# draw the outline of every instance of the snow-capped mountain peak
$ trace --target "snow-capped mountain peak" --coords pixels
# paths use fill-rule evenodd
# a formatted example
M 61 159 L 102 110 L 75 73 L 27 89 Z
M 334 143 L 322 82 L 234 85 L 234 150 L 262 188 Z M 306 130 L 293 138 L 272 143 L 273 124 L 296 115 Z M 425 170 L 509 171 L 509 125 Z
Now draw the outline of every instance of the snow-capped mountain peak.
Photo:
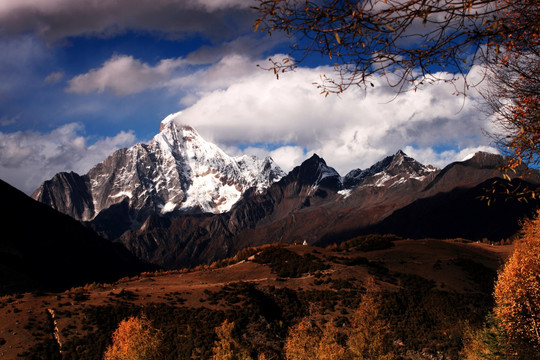
M 394 155 L 385 158 L 367 169 L 356 169 L 349 172 L 343 179 L 344 187 L 350 189 L 361 185 L 370 186 L 390 186 L 405 182 L 409 179 L 413 179 L 421 181 L 432 174 L 439 169 L 429 165 L 424 165 L 408 156 L 402 150 L 398 150 Z
M 183 179 L 181 189 L 186 193 L 182 202 L 168 203 L 162 208 L 161 212 L 168 212 L 174 210 L 187 210 L 198 209 L 203 212 L 220 213 L 230 210 L 248 188 L 255 187 L 260 191 L 281 178 L 284 174 L 271 158 L 260 160 L 253 156 L 230 157 L 216 145 L 203 139 L 193 127 L 183 124 L 179 124 L 177 119 L 178 113 L 168 117 L 162 122 L 160 133 L 155 136 L 150 145 L 155 147 L 155 152 L 163 154 L 163 160 L 172 168 L 177 168 L 179 177 Z
M 45 182 L 35 194 L 38 200 L 48 203 L 62 212 L 84 221 L 91 220 L 102 211 L 121 203 L 127 203 L 131 218 L 141 222 L 151 213 L 158 212 L 162 214 L 177 211 L 220 213 L 230 210 L 248 188 L 254 187 L 261 191 L 285 175 L 270 157 L 262 160 L 250 156 L 234 157 L 229 156 L 216 145 L 207 141 L 191 126 L 179 123 L 178 113 L 167 116 L 161 123 L 160 132 L 147 144 L 139 143 L 129 148 L 116 151 L 103 162 L 98 164 L 82 177 L 84 186 L 55 186 L 58 175 L 48 182 Z M 77 197 L 72 193 L 83 194 L 82 198 L 91 200 L 73 208 L 66 208 L 61 201 L 48 201 L 39 194 L 69 191 L 73 194 L 63 194 L 63 198 L 70 199 Z

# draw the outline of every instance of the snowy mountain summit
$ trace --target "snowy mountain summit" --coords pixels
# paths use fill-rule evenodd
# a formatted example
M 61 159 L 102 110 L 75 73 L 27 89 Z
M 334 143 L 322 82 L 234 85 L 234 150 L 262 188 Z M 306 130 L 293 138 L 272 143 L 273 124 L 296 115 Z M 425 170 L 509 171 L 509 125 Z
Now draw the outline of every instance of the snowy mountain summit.
M 179 114 L 173 114 L 164 119 L 161 124 L 160 131 L 148 144 L 139 143 L 129 148 L 118 150 L 101 163 L 93 167 L 86 175 L 80 176 L 74 173 L 60 173 L 42 184 L 32 197 L 51 206 L 56 209 L 79 220 L 90 221 L 108 208 L 121 206 L 125 207 L 131 221 L 141 222 L 151 213 L 159 213 L 163 214 L 175 211 L 187 212 L 220 213 L 230 210 L 248 188 L 255 188 L 260 192 L 285 175 L 269 156 L 263 160 L 251 156 L 231 157 L 226 154 L 217 146 L 203 139 L 192 127 L 180 124 L 177 119 Z
M 203 212 L 214 213 L 221 213 L 230 210 L 248 188 L 255 187 L 260 192 L 285 175 L 279 167 L 268 157 L 262 160 L 252 156 L 230 157 L 214 144 L 206 141 L 190 126 L 178 124 L 173 118 L 178 114 L 173 114 L 162 121 L 160 133 L 154 137 L 151 143 L 159 153 L 163 155 L 163 168 L 167 169 L 167 173 L 161 178 L 156 178 L 156 186 L 163 188 L 164 181 L 175 182 L 167 185 L 167 189 L 173 190 L 172 197 L 161 207 L 161 212 L 169 212 L 175 209 L 182 209 L 186 210 L 199 209 Z M 182 200 L 178 201 L 181 196 Z
M 344 188 L 348 189 L 356 187 L 360 185 L 365 186 L 373 186 L 382 187 L 395 186 L 411 179 L 422 181 L 435 175 L 440 170 L 430 165 L 424 165 L 406 155 L 403 151 L 399 150 L 396 154 L 387 157 L 373 165 L 367 169 L 356 169 L 349 172 L 343 179 Z

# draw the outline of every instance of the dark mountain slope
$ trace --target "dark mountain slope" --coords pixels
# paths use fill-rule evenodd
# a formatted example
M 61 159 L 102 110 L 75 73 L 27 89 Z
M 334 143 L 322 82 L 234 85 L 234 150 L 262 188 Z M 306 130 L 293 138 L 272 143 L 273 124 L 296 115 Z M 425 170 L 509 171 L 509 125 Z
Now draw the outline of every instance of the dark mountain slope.
M 144 264 L 119 244 L 114 244 L 99 237 L 92 231 L 70 217 L 59 213 L 47 206 L 32 199 L 6 183 L 0 180 L 0 192 L 4 201 L 4 210 L 1 218 L 4 233 L 0 240 L 0 294 L 38 289 L 45 290 L 60 290 L 88 283 L 114 281 L 122 277 L 139 273 L 146 270 L 156 269 L 155 267 Z
M 505 158 L 499 155 L 482 152 L 477 152 L 473 157 L 465 161 L 451 163 L 439 172 L 434 180 L 423 191 L 430 195 L 434 195 L 440 192 L 446 192 L 458 187 L 474 187 L 486 180 L 497 177 L 502 179 L 503 175 L 500 169 L 506 162 Z M 531 183 L 536 184 L 540 184 L 540 171 L 528 169 L 523 165 L 515 169 L 515 172 L 510 171 L 506 174 L 512 178 L 518 177 Z
M 540 205 L 540 201 L 521 202 L 501 195 L 493 201 L 482 200 L 480 197 L 487 194 L 490 190 L 495 189 L 496 193 L 503 194 L 509 183 L 500 179 L 490 179 L 472 188 L 456 188 L 448 192 L 437 194 L 431 197 L 420 199 L 403 208 L 399 209 L 378 224 L 362 229 L 359 233 L 363 234 L 374 233 L 389 233 L 412 238 L 434 238 L 443 239 L 461 237 L 473 240 L 481 240 L 486 238 L 492 241 L 499 241 L 511 237 L 519 230 L 520 220 L 531 217 Z M 519 179 L 512 179 L 512 188 L 520 186 L 537 187 Z

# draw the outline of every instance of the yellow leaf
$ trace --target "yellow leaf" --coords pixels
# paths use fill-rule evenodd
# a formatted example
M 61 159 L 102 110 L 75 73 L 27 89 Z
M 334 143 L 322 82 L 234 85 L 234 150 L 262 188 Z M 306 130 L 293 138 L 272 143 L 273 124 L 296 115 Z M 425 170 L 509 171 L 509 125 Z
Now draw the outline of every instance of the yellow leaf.
M 334 34 L 337 42 L 341 45 L 341 39 L 338 33 L 336 31 Z
M 254 29 L 255 33 L 257 31 L 259 27 L 262 22 L 263 21 L 259 19 L 257 20 L 256 21 L 254 25 Z

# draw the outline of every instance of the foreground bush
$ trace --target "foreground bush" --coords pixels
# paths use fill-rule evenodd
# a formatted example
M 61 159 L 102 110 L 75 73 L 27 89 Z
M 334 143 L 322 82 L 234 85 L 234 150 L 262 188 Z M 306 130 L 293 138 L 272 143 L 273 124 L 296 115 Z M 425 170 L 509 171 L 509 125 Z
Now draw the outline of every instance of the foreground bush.
M 500 325 L 512 343 L 515 350 L 521 358 L 528 359 L 532 356 L 537 356 L 540 351 L 540 215 L 536 219 L 529 221 L 524 225 L 521 239 L 516 244 L 515 251 L 506 264 L 497 281 L 495 288 L 495 300 L 496 304 L 494 311 Z
M 153 328 L 149 320 L 145 318 L 131 317 L 119 323 L 118 329 L 113 334 L 113 344 L 107 348 L 104 356 L 104 360 L 156 360 L 161 359 L 161 345 L 160 334 L 157 330 Z

